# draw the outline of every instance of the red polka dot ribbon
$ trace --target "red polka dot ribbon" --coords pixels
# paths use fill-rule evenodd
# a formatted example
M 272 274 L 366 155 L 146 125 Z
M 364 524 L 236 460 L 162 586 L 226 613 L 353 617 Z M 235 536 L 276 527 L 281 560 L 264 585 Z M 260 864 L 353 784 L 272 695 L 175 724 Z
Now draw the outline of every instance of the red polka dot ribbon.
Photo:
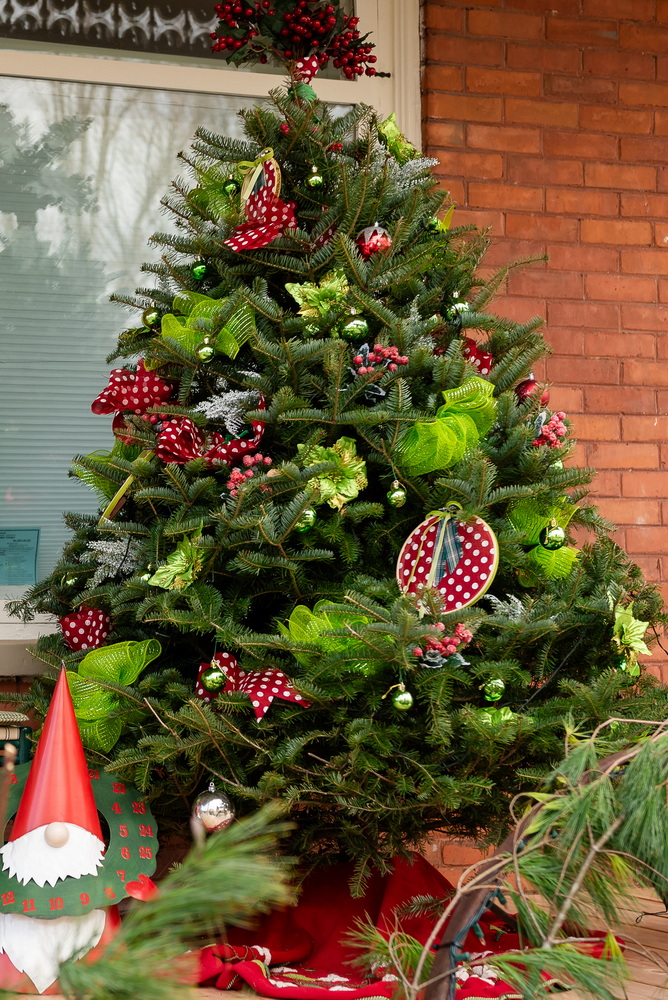
M 426 588 L 433 587 L 439 591 L 444 602 L 444 610 L 448 612 L 466 607 L 482 597 L 493 581 L 498 565 L 498 542 L 492 529 L 481 518 L 474 518 L 469 521 L 452 520 L 450 514 L 438 511 L 433 513 L 416 527 L 402 547 L 397 564 L 397 582 L 404 593 L 417 595 Z M 451 525 L 456 529 L 457 549 L 456 558 L 442 558 L 444 534 Z
M 202 671 L 210 666 L 218 666 L 224 673 L 227 679 L 223 693 L 238 691 L 248 695 L 257 719 L 261 720 L 267 712 L 274 698 L 300 703 L 305 709 L 311 706 L 297 691 L 287 676 L 282 671 L 272 668 L 256 671 L 242 671 L 235 657 L 226 652 L 215 654 L 210 663 L 201 664 L 196 689 L 197 695 L 205 701 L 211 701 L 211 695 L 202 687 L 201 678 Z
M 161 460 L 167 463 L 182 464 L 197 458 L 204 458 L 209 466 L 225 464 L 233 467 L 244 455 L 255 451 L 263 438 L 265 423 L 257 420 L 250 421 L 253 432 L 251 436 L 227 441 L 223 435 L 217 432 L 206 434 L 189 417 L 177 417 L 165 422 L 157 438 L 155 454 Z M 265 402 L 261 398 L 257 409 L 265 409 Z
M 115 369 L 110 373 L 108 385 L 96 398 L 91 405 L 92 412 L 96 414 L 104 414 L 121 411 L 129 410 L 138 415 L 144 413 L 151 407 L 167 401 L 173 393 L 173 386 L 159 377 L 154 372 L 145 370 L 144 360 L 140 359 L 135 373 L 125 369 Z
M 289 228 L 295 228 L 298 224 L 294 213 L 295 205 L 292 201 L 286 204 L 278 198 L 270 187 L 264 185 L 258 192 L 251 195 L 246 202 L 244 210 L 247 222 L 237 226 L 223 243 L 236 252 L 261 248 L 269 244 Z
M 294 67 L 294 75 L 295 79 L 309 84 L 320 68 L 320 62 L 318 56 L 311 56 L 302 58 L 297 60 Z
M 493 357 L 491 353 L 480 350 L 475 341 L 471 338 L 466 338 L 464 342 L 463 356 L 476 368 L 481 376 L 485 376 L 490 373 L 493 362 Z
M 111 619 L 106 613 L 100 610 L 82 606 L 79 611 L 60 618 L 59 621 L 65 643 L 73 651 L 94 649 L 104 644 L 111 630 Z

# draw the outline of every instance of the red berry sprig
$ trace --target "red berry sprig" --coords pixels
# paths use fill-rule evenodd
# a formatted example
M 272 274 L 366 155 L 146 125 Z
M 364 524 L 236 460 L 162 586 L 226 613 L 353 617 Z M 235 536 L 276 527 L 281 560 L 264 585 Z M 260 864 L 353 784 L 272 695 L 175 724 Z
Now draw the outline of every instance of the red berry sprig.
M 238 496 L 239 488 L 255 475 L 254 466 L 271 466 L 272 462 L 271 458 L 260 453 L 253 455 L 245 455 L 242 460 L 243 470 L 239 468 L 233 469 L 228 480 L 226 487 L 232 497 Z
M 473 633 L 460 623 L 456 625 L 453 636 L 443 636 L 442 640 L 435 637 L 429 637 L 424 648 L 420 647 L 415 647 L 412 652 L 416 657 L 421 658 L 431 650 L 435 651 L 445 657 L 449 656 L 455 653 L 460 645 L 465 645 L 469 643 L 473 637 Z M 445 624 L 438 622 L 435 627 L 441 631 L 445 631 Z
M 567 434 L 568 429 L 563 421 L 566 415 L 564 412 L 560 411 L 553 414 L 550 419 L 543 424 L 538 435 L 532 442 L 534 447 L 547 446 L 553 448 L 560 447 L 562 443 L 561 439 Z
M 341 0 L 241 0 L 221 0 L 214 9 L 219 20 L 217 30 L 211 33 L 213 52 L 227 52 L 227 61 L 266 63 L 270 54 L 282 61 L 292 70 L 299 60 L 310 57 L 317 61 L 316 69 L 325 67 L 331 59 L 349 80 L 364 74 L 372 77 L 376 72 L 373 65 L 378 58 L 371 53 L 374 46 L 358 31 L 359 18 L 341 12 Z
M 381 344 L 375 344 L 371 352 L 366 344 L 360 349 L 360 353 L 353 358 L 353 362 L 357 367 L 357 374 L 368 374 L 377 370 L 378 366 L 393 372 L 397 370 L 398 366 L 408 364 L 409 360 L 408 356 L 401 356 L 395 346 L 385 346 Z

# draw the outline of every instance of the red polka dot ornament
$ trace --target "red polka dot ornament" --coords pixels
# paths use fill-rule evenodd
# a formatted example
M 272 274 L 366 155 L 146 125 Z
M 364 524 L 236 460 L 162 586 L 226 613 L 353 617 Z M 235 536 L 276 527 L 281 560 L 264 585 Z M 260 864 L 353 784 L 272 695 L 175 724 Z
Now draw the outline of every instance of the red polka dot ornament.
M 405 542 L 399 555 L 396 572 L 399 587 L 405 594 L 418 595 L 425 589 L 434 588 L 439 591 L 444 603 L 444 611 L 449 612 L 465 608 L 480 599 L 492 584 L 498 565 L 499 551 L 498 540 L 489 525 L 477 516 L 466 521 L 458 519 L 459 507 L 453 504 L 448 510 L 434 511 L 414 529 Z
M 301 704 L 305 709 L 311 706 L 296 689 L 288 677 L 280 670 L 273 668 L 246 672 L 239 667 L 238 662 L 232 654 L 225 652 L 215 654 L 209 664 L 201 664 L 196 687 L 196 694 L 207 703 L 219 692 L 227 693 L 238 691 L 247 695 L 251 702 L 256 717 L 259 722 L 266 714 L 275 697 Z M 225 680 L 224 687 L 218 681 L 218 671 L 223 673 Z
M 91 650 L 103 645 L 111 630 L 111 619 L 105 612 L 85 606 L 82 606 L 78 611 L 60 618 L 59 622 L 65 643 L 72 651 Z

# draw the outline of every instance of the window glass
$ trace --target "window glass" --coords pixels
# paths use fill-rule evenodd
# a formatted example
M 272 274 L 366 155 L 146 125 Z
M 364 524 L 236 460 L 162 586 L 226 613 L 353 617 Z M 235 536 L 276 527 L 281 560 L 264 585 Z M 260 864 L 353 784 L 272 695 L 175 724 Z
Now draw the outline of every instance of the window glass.
M 107 300 L 114 290 L 132 291 L 141 282 L 140 264 L 156 256 L 146 243 L 152 232 L 170 226 L 159 204 L 172 179 L 181 172 L 176 153 L 187 146 L 198 124 L 232 136 L 240 133 L 236 111 L 251 98 L 0 77 L 0 431 L 0 599 L 16 594 L 16 587 L 31 583 L 31 534 L 11 535 L 20 529 L 40 528 L 36 579 L 50 572 L 69 534 L 62 521 L 62 511 L 96 512 L 96 497 L 66 473 L 74 455 L 112 447 L 110 420 L 90 413 L 90 402 L 106 386 L 109 368 L 105 360 L 123 326 L 136 322 L 137 314 Z

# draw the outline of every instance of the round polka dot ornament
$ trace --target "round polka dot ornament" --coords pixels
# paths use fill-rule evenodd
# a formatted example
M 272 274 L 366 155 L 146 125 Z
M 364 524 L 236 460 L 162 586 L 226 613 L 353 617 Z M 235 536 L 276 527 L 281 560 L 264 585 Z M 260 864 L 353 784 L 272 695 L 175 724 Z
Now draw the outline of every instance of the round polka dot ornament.
M 399 554 L 396 573 L 399 586 L 404 593 L 419 595 L 422 590 L 432 587 L 440 591 L 446 612 L 462 609 L 474 603 L 483 596 L 491 585 L 498 566 L 499 549 L 497 537 L 487 523 L 478 517 L 465 521 L 459 519 L 460 508 L 453 503 L 447 510 L 434 511 L 411 532 Z

